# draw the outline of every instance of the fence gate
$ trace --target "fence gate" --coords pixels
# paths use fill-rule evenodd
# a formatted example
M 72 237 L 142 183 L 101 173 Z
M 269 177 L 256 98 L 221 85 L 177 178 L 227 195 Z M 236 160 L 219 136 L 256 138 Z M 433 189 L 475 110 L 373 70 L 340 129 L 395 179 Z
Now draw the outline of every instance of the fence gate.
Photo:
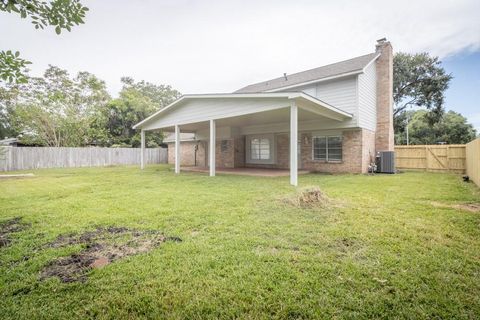
M 412 145 L 410 146 L 395 146 L 396 166 L 399 169 L 416 169 L 437 172 L 447 172 L 464 173 L 466 166 L 466 160 L 465 145 Z

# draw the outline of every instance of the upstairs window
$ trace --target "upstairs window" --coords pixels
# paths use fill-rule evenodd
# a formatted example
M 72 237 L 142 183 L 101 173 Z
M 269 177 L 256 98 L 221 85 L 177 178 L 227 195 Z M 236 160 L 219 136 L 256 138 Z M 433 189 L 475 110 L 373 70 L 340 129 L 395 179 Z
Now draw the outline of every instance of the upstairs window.
M 342 136 L 313 136 L 313 160 L 318 160 L 330 162 L 338 162 L 342 161 Z

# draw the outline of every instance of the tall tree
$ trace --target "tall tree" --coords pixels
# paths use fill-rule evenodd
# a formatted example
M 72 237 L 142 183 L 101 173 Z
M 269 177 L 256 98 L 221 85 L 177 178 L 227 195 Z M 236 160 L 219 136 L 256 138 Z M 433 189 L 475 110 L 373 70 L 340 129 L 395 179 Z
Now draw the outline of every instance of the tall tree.
M 0 0 L 0 11 L 17 14 L 22 18 L 30 18 L 32 23 L 36 29 L 43 29 L 49 26 L 54 27 L 57 34 L 60 34 L 63 29 L 70 31 L 73 26 L 83 24 L 86 13 L 89 9 L 83 6 L 79 0 L 54 0 L 50 1 L 36 0 Z M 14 53 L 10 50 L 6 51 L 0 51 L 0 79 L 7 82 L 23 83 L 27 82 L 27 65 L 32 63 L 24 59 L 20 58 L 20 54 L 18 51 Z
M 122 77 L 123 87 L 118 98 L 111 101 L 104 107 L 99 112 L 93 125 L 94 131 L 97 135 L 95 139 L 99 144 L 107 146 L 129 146 L 136 147 L 140 145 L 140 133 L 136 130 L 132 129 L 133 125 L 144 119 L 154 112 L 168 105 L 180 96 L 180 93 L 167 85 L 155 85 L 145 81 L 135 82 L 132 78 Z M 146 138 L 149 147 L 154 147 L 163 142 L 163 135 L 159 132 L 147 132 Z
M 13 98 L 9 103 L 9 111 L 10 127 L 19 134 L 25 143 L 59 147 L 64 146 L 72 147 L 85 145 L 90 143 L 92 132 L 91 124 L 97 109 L 107 104 L 110 99 L 104 82 L 87 72 L 81 72 L 73 79 L 69 77 L 67 71 L 51 65 L 45 72 L 44 77 L 31 78 L 28 84 L 12 85 L 10 91 Z
M 7 137 L 16 137 L 19 133 L 14 126 L 12 126 L 11 116 L 13 112 L 15 106 L 20 93 L 20 85 L 0 85 L 0 139 Z
M 156 85 L 149 82 L 143 81 L 136 82 L 130 77 L 122 77 L 121 80 L 123 84 L 123 87 L 122 91 L 126 91 L 131 90 L 139 92 L 143 96 L 149 98 L 154 105 L 153 107 L 158 110 L 166 106 L 176 99 L 181 95 L 180 92 L 174 89 L 168 85 Z
M 459 113 L 453 111 L 449 111 L 443 114 L 439 121 L 434 124 L 430 124 L 428 118 L 428 111 L 424 110 L 411 111 L 413 110 L 406 112 L 406 116 L 410 119 L 408 124 L 409 134 L 409 143 L 414 145 L 417 144 L 435 144 L 439 143 L 458 144 L 467 143 L 476 138 L 476 131 L 472 125 L 473 124 L 468 123 L 467 119 Z M 396 144 L 406 144 L 406 134 L 402 134 L 398 133 L 395 138 L 396 140 Z
M 446 73 L 440 62 L 438 57 L 433 57 L 426 53 L 411 54 L 398 52 L 400 53 L 395 54 L 393 66 L 394 80 L 393 88 L 395 108 L 394 111 L 394 125 L 396 134 L 403 133 L 405 129 L 405 113 L 408 107 L 424 108 L 428 110 L 427 118 L 428 122 L 432 125 L 439 120 L 444 110 L 444 95 L 449 85 L 452 75 Z

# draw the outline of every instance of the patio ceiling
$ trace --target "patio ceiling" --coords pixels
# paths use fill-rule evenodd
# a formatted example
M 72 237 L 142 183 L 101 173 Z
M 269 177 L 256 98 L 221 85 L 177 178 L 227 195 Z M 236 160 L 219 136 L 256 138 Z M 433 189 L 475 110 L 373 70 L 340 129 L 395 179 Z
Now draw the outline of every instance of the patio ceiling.
M 288 125 L 290 115 L 290 111 L 288 107 L 279 109 L 232 117 L 216 120 L 217 127 L 240 127 L 238 128 L 283 123 Z M 201 121 L 203 122 L 190 123 L 181 125 L 181 131 L 187 133 L 194 133 L 200 130 L 205 130 L 209 129 L 209 121 Z M 325 117 L 299 108 L 298 117 L 299 122 L 315 120 L 321 122 L 326 120 Z M 161 129 L 166 132 L 174 132 L 175 126 L 171 126 Z

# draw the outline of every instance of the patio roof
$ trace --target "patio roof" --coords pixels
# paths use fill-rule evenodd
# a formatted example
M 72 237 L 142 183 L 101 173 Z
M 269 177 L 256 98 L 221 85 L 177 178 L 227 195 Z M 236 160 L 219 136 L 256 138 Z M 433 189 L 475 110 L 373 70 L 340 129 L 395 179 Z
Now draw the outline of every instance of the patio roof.
M 341 110 L 321 100 L 302 92 L 276 92 L 274 93 L 257 93 L 209 94 L 190 94 L 184 95 L 166 107 L 156 112 L 142 121 L 136 124 L 133 128 L 138 129 L 152 130 L 170 128 L 176 125 L 181 125 L 206 121 L 213 119 L 222 119 L 289 107 L 293 100 L 299 108 L 321 116 L 327 118 L 339 121 L 347 120 L 352 118 L 351 114 Z M 176 117 L 174 113 L 175 109 L 187 103 L 193 104 L 198 103 L 191 108 L 200 113 L 193 115 L 191 111 L 188 117 L 180 116 Z M 238 106 L 236 109 L 232 106 Z M 163 117 L 165 121 L 161 121 Z M 208 108 L 212 110 L 205 110 Z

